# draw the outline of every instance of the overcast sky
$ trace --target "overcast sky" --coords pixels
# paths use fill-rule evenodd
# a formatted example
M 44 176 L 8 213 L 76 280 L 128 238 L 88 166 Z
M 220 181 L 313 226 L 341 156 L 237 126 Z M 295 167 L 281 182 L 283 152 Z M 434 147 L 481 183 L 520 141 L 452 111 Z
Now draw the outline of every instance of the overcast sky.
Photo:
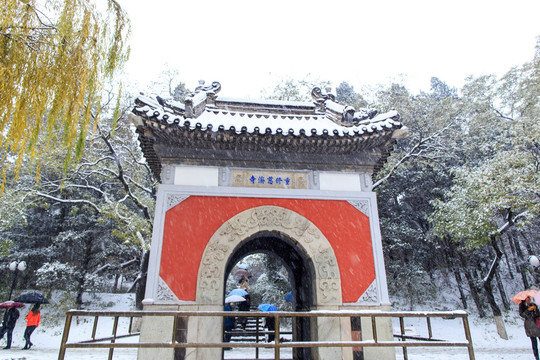
M 460 87 L 467 76 L 495 73 L 501 75 L 511 68 L 533 59 L 536 38 L 540 33 L 540 0 L 455 0 L 451 1 L 423 0 L 330 0 L 326 1 L 282 0 L 127 0 L 121 2 L 132 20 L 131 57 L 126 68 L 128 75 L 140 84 L 147 83 L 167 67 L 178 70 L 181 78 L 190 89 L 194 89 L 199 79 L 220 82 L 222 86 L 221 94 L 225 96 L 259 98 L 261 89 L 272 87 L 283 78 L 303 79 L 310 73 L 312 79 L 330 80 L 334 88 L 344 80 L 355 87 L 389 82 L 402 74 L 406 76 L 406 85 L 412 90 L 429 90 L 431 77 L 435 75 L 452 86 Z

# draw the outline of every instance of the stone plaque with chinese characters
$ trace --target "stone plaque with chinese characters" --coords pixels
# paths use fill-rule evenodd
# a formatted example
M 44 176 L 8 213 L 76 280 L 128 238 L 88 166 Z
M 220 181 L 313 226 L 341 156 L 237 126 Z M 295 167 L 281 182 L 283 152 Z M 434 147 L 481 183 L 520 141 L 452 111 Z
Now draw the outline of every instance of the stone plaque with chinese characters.
M 291 189 L 309 189 L 308 172 L 275 171 L 245 170 L 231 170 L 231 187 L 251 187 L 268 188 Z

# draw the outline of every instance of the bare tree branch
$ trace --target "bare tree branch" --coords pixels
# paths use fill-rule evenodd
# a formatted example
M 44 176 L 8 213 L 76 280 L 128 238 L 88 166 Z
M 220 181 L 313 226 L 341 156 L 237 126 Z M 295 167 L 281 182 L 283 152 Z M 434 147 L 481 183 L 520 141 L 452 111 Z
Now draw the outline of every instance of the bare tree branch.
M 37 191 L 36 190 L 35 194 L 42 197 L 61 203 L 83 204 L 89 205 L 90 206 L 94 208 L 97 212 L 97 213 L 101 213 L 100 209 L 97 205 L 90 201 L 81 199 L 64 199 L 60 198 L 47 194 Z
M 101 138 L 104 142 L 109 150 L 110 153 L 113 158 L 117 168 L 119 172 L 115 173 L 108 169 L 104 169 L 107 171 L 111 171 L 115 176 L 121 183 L 125 191 L 136 205 L 138 207 L 143 211 L 144 216 L 146 220 L 152 223 L 152 217 L 150 213 L 150 209 L 144 204 L 140 200 L 137 196 L 133 193 L 124 173 L 124 169 L 121 161 L 114 147 L 110 141 L 110 135 L 103 132 L 101 128 L 97 125 L 98 132 L 101 134 Z
M 385 176 L 373 184 L 372 189 L 376 188 L 389 179 L 402 164 L 409 159 L 420 155 L 424 151 L 422 147 L 430 143 L 434 139 L 438 137 L 456 123 L 454 119 L 446 126 L 427 137 L 419 140 L 395 165 L 391 168 Z

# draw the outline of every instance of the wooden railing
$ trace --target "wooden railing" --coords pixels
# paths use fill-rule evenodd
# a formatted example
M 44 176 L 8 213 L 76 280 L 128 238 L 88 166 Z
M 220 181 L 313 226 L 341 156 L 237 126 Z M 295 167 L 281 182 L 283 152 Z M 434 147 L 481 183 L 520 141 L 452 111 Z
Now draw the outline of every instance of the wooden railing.
M 280 350 L 286 348 L 310 348 L 341 347 L 364 348 L 371 347 L 380 348 L 385 347 L 402 348 L 404 360 L 408 359 L 407 348 L 430 347 L 458 347 L 467 348 L 470 360 L 475 360 L 467 313 L 463 311 L 445 312 L 395 312 L 373 311 L 324 311 L 302 312 L 236 312 L 214 311 L 126 311 L 122 312 L 71 310 L 66 313 L 66 321 L 61 343 L 58 360 L 65 360 L 66 350 L 79 348 L 108 349 L 108 359 L 112 360 L 115 349 L 128 348 L 256 348 L 258 357 L 258 348 L 274 348 L 274 359 L 280 360 Z M 219 342 L 215 343 L 199 342 L 180 342 L 176 340 L 176 331 L 179 318 L 200 317 L 204 316 L 241 317 L 251 317 L 262 318 L 271 316 L 275 318 L 275 341 L 271 343 L 249 342 Z M 280 320 L 284 318 L 299 318 L 317 318 L 338 317 L 371 319 L 371 338 L 355 341 L 281 341 Z M 160 342 L 141 342 L 139 338 L 132 342 L 116 342 L 116 340 L 136 337 L 141 334 L 133 329 L 134 319 L 146 316 L 161 316 L 173 318 L 173 330 L 170 336 L 170 341 Z M 441 318 L 453 320 L 462 320 L 464 340 L 460 341 L 447 340 L 433 337 L 431 318 Z M 85 318 L 93 319 L 92 332 L 88 339 L 70 343 L 69 338 L 74 318 L 80 319 Z M 377 331 L 377 322 L 379 318 L 399 319 L 400 333 L 394 335 L 395 341 L 380 340 Z M 428 331 L 427 336 L 414 336 L 406 335 L 404 318 L 425 318 Z M 100 318 L 113 318 L 112 328 L 109 336 L 97 336 L 97 330 Z M 118 332 L 120 319 L 125 319 L 128 323 L 126 333 Z

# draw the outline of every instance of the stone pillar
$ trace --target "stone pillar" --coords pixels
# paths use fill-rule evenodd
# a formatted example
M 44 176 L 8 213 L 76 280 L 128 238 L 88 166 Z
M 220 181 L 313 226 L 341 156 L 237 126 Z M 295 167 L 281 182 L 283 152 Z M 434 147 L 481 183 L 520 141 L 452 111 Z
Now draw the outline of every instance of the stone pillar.
M 312 327 L 312 333 L 316 338 L 313 340 L 328 342 L 334 341 L 369 340 L 373 340 L 373 335 L 371 317 L 361 317 L 355 326 L 351 326 L 351 318 L 346 316 L 344 317 L 323 317 L 313 318 Z M 321 347 L 312 349 L 312 354 L 314 359 L 319 360 L 331 359 L 336 360 L 354 360 L 354 355 L 353 350 L 360 351 L 360 348 L 340 347 Z M 364 360 L 395 360 L 395 349 L 388 347 L 365 347 L 361 350 L 364 356 Z M 393 341 L 393 331 L 391 318 L 382 317 L 376 319 L 377 341 Z M 343 309 L 350 310 L 389 311 L 389 306 L 377 306 L 369 307 L 363 306 L 353 309 L 350 305 Z M 331 311 L 337 309 L 330 309 L 325 307 L 325 309 L 317 309 L 323 311 Z
M 223 341 L 223 317 L 215 316 L 191 316 L 178 318 L 175 338 L 177 342 L 198 343 L 218 343 Z M 143 348 L 138 351 L 138 360 L 171 360 L 175 359 L 175 351 L 181 359 L 198 360 L 217 359 L 221 358 L 222 348 L 179 348 L 175 349 L 169 348 L 166 349 L 154 348 L 149 349 Z M 173 335 L 174 316 L 146 316 L 142 318 L 140 342 L 170 343 Z M 144 310 L 149 311 L 221 311 L 222 307 L 189 304 L 183 305 L 165 305 L 145 304 Z
M 189 343 L 218 343 L 223 341 L 223 322 L 224 318 L 219 316 L 194 316 L 189 318 L 187 339 Z M 196 360 L 221 359 L 222 353 L 222 348 L 189 348 L 186 353 L 185 360 Z M 222 307 L 200 305 L 198 307 L 198 311 L 223 311 Z
M 363 347 L 364 360 L 395 360 L 395 347 Z M 376 324 L 375 328 L 377 333 L 377 339 L 379 342 L 384 341 L 393 341 L 393 329 L 391 317 L 381 317 L 376 319 Z M 360 340 L 366 341 L 367 340 L 374 340 L 371 317 L 360 317 Z M 390 311 L 390 306 L 375 306 L 373 307 L 364 307 L 354 310 L 385 311 Z M 347 308 L 352 310 L 349 306 Z
M 312 327 L 312 332 L 316 337 L 316 341 L 324 342 L 341 341 L 342 339 L 342 328 L 341 330 L 342 322 L 340 317 L 319 317 L 313 318 Z M 339 359 L 346 359 L 343 354 L 347 352 L 347 348 L 335 347 L 317 347 L 312 350 L 314 360 Z
M 140 338 L 140 342 L 170 342 L 172 336 L 174 317 L 162 316 L 144 316 L 141 321 Z M 174 349 L 170 348 L 141 348 L 138 352 L 137 360 L 174 360 Z M 144 309 L 150 311 L 175 311 L 177 307 L 153 305 L 144 305 Z
M 351 335 L 352 331 L 351 326 L 351 322 L 349 317 L 340 317 L 339 320 L 340 320 L 341 332 L 341 337 L 342 341 L 347 341 L 352 340 Z M 353 349 L 351 348 L 342 348 L 342 360 L 353 360 Z

